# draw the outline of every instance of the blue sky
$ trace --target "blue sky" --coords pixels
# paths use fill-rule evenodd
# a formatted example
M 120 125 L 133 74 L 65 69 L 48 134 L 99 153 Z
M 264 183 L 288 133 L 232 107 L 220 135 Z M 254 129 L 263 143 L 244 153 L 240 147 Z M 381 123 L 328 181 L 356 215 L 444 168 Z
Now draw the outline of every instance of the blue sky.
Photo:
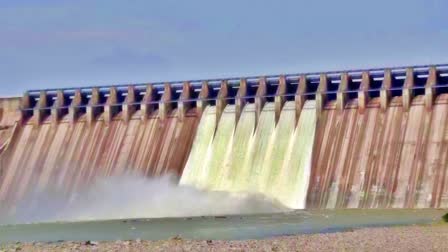
M 0 96 L 21 95 L 26 89 L 144 82 L 262 74 L 287 73 L 369 67 L 437 63 L 448 63 L 448 0 L 377 0 L 373 1 L 351 0 L 330 1 L 312 0 L 256 1 L 230 0 L 224 1 L 196 0 L 186 1 L 160 0 L 99 1 L 31 0 L 0 1 Z

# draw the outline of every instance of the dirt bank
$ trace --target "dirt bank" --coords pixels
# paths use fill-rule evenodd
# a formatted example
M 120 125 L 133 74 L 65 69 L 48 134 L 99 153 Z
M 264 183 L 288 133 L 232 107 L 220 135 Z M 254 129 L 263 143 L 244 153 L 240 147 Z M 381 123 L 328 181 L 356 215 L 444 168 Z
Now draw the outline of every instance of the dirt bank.
M 433 225 L 431 226 L 395 227 L 391 228 L 370 228 L 338 233 L 305 235 L 281 237 L 277 237 L 263 240 L 229 241 L 202 241 L 184 240 L 180 238 L 175 238 L 164 241 L 139 241 L 89 242 L 33 243 L 35 244 L 13 244 L 0 246 L 0 251 L 121 251 L 448 251 L 448 225 Z

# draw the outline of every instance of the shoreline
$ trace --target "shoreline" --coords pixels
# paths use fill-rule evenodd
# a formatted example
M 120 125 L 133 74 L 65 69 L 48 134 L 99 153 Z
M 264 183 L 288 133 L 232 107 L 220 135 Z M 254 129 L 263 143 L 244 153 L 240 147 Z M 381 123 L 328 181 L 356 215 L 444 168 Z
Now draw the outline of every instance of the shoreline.
M 226 241 L 220 240 L 187 240 L 180 237 L 175 237 L 168 240 L 152 241 L 141 241 L 143 240 L 100 242 L 93 241 L 75 242 L 39 243 L 17 243 L 0 245 L 0 251 L 119 251 L 411 251 L 448 251 L 448 224 L 435 224 L 392 227 L 351 229 L 340 232 L 273 237 L 257 240 Z

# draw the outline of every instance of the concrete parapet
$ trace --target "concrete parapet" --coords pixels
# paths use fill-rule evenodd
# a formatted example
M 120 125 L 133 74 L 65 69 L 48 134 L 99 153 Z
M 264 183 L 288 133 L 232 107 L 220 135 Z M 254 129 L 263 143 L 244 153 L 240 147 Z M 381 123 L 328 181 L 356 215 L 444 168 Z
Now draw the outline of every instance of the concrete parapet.
M 63 92 L 62 91 L 58 91 L 56 95 L 56 99 L 52 107 L 51 112 L 51 116 L 52 124 L 55 124 L 62 118 L 64 110 L 63 108 L 65 104 L 65 97 Z
M 207 107 L 208 101 L 205 99 L 208 99 L 210 94 L 209 87 L 209 85 L 207 81 L 203 81 L 205 82 L 202 82 L 201 90 L 199 94 L 199 100 L 196 102 L 197 112 L 199 116 L 200 117 L 205 109 L 206 105 Z
M 341 76 L 341 81 L 338 89 L 336 101 L 336 107 L 338 110 L 342 110 L 344 109 L 348 99 L 348 95 L 347 93 L 349 85 L 350 80 L 350 76 L 346 73 L 342 73 Z
M 99 114 L 101 109 L 100 108 L 98 105 L 99 105 L 100 101 L 100 93 L 98 88 L 93 88 L 92 91 L 91 96 L 86 109 L 86 116 L 88 124 L 91 125 L 95 119 Z
M 170 86 L 167 82 L 164 86 L 164 90 L 163 95 L 159 102 L 159 118 L 163 120 L 166 119 L 169 112 L 172 108 L 172 93 L 171 84 Z
M 414 72 L 412 68 L 408 68 L 406 71 L 406 77 L 405 82 L 403 88 L 402 94 L 403 100 L 403 106 L 405 112 L 409 111 L 412 100 L 414 96 L 414 92 L 415 80 Z
M 329 82 L 326 74 L 321 74 L 320 77 L 319 85 L 318 89 L 316 93 L 316 107 L 317 115 L 319 116 L 322 112 L 325 105 L 327 99 L 327 95 L 328 87 Z
M 272 75 L 259 78 L 257 82 L 254 77 L 243 78 L 239 80 L 235 78 L 225 79 L 193 80 L 184 82 L 182 86 L 178 82 L 168 83 L 158 83 L 152 87 L 146 87 L 141 84 L 95 87 L 85 87 L 75 90 L 73 88 L 59 89 L 31 90 L 22 97 L 22 111 L 17 110 L 16 118 L 21 114 L 22 120 L 33 117 L 32 121 L 38 124 L 50 113 L 52 123 L 58 122 L 68 112 L 70 121 L 74 122 L 81 112 L 85 112 L 87 120 L 91 123 L 98 115 L 104 111 L 102 119 L 109 122 L 122 110 L 121 118 L 127 123 L 137 111 L 141 110 L 142 119 L 146 119 L 157 107 L 159 117 L 163 119 L 168 115 L 173 108 L 177 108 L 177 115 L 182 120 L 190 109 L 196 107 L 195 111 L 200 117 L 207 103 L 216 104 L 218 119 L 228 101 L 235 101 L 236 119 L 240 116 L 247 102 L 252 102 L 255 88 L 255 112 L 257 121 L 266 101 L 274 101 L 275 122 L 278 122 L 285 102 L 294 96 L 297 110 L 296 117 L 298 117 L 306 99 L 315 99 L 318 115 L 325 109 L 336 109 L 341 111 L 349 104 L 351 109 L 357 106 L 359 113 L 363 114 L 370 101 L 371 96 L 375 98 L 369 106 L 376 106 L 379 102 L 383 112 L 387 109 L 392 96 L 401 96 L 394 98 L 394 105 L 402 105 L 405 111 L 409 110 L 415 95 L 422 95 L 424 90 L 424 100 L 421 96 L 413 102 L 424 103 L 427 109 L 431 109 L 438 95 L 447 92 L 448 66 L 434 65 L 436 66 L 416 66 L 404 68 L 353 70 L 346 71 L 302 74 L 292 75 Z M 297 90 L 292 92 L 289 85 L 295 85 L 297 80 L 299 84 Z M 72 100 L 69 109 L 65 106 Z M 199 94 L 199 87 L 202 83 L 202 87 Z M 47 94 L 42 96 L 41 91 Z M 341 81 L 335 81 L 337 77 Z M 227 87 L 228 82 L 232 83 Z M 380 90 L 376 89 L 381 85 Z M 370 89 L 375 86 L 375 90 Z M 219 95 L 215 97 L 217 91 Z
M 384 72 L 384 78 L 382 84 L 382 86 L 380 92 L 380 101 L 381 111 L 385 112 L 389 103 L 391 96 L 392 80 L 392 74 L 390 70 L 388 69 L 387 68 Z
M 122 106 L 122 111 L 123 111 L 122 115 L 123 119 L 125 122 L 129 122 L 132 117 L 132 115 L 136 112 L 137 108 L 137 105 L 135 104 L 136 100 L 135 88 L 133 86 L 129 86 L 127 90 L 127 95 L 124 102 Z
M 429 70 L 428 77 L 425 86 L 425 105 L 428 111 L 432 109 L 435 98 L 437 94 L 436 90 L 434 88 L 438 81 L 437 68 L 433 66 Z
M 13 126 L 17 124 L 17 123 L 21 124 L 21 120 L 23 111 L 21 111 L 22 99 L 24 97 L 9 97 L 1 98 L 0 96 L 0 128 L 4 127 L 8 128 Z
M 41 91 L 39 97 L 39 99 L 34 108 L 33 112 L 34 120 L 34 124 L 36 125 L 40 125 L 45 117 L 47 113 L 46 109 L 48 105 L 47 97 L 47 93 L 45 91 Z
M 109 91 L 109 96 L 104 107 L 104 119 L 106 123 L 110 123 L 115 115 L 118 113 L 119 109 L 118 102 L 118 97 L 117 90 L 115 87 L 111 87 Z
M 20 121 L 23 123 L 28 117 L 32 116 L 33 111 L 32 113 L 29 109 L 31 109 L 31 101 L 30 96 L 28 92 L 25 92 L 22 98 L 21 99 L 21 106 L 20 104 L 21 114 Z
M 69 108 L 69 121 L 72 125 L 75 122 L 79 115 L 80 110 L 79 106 L 83 105 L 82 104 L 82 97 L 81 90 L 76 90 L 74 94 L 74 96 Z
M 246 99 L 243 97 L 247 96 L 247 83 L 246 79 L 241 79 L 240 82 L 240 86 L 237 93 L 235 101 L 236 109 L 236 122 L 238 123 L 240 116 L 246 103 Z
M 362 74 L 362 78 L 360 86 L 358 92 L 358 113 L 363 114 L 370 99 L 368 90 L 370 89 L 371 85 L 372 79 L 369 73 L 370 72 L 363 72 Z
M 299 121 L 300 114 L 307 98 L 305 94 L 307 91 L 308 85 L 308 81 L 306 76 L 305 75 L 301 75 L 299 78 L 299 82 L 295 97 L 296 110 L 296 114 L 295 121 L 297 125 L 298 119 Z
M 283 106 L 286 101 L 286 99 L 285 95 L 287 92 L 287 84 L 286 77 L 283 75 L 279 77 L 279 85 L 277 89 L 275 98 L 274 102 L 275 110 L 275 123 L 277 124 L 279 120 L 280 116 Z
M 218 125 L 219 121 L 224 110 L 227 104 L 228 90 L 228 85 L 227 81 L 223 81 L 222 80 L 220 89 L 216 102 L 216 114 L 217 116 L 216 121 L 216 125 Z
M 144 121 L 146 121 L 151 113 L 152 113 L 154 109 L 154 105 L 151 103 L 154 102 L 154 93 L 155 91 L 152 85 L 150 84 L 148 84 L 146 88 L 145 94 L 143 98 L 140 106 L 141 112 L 141 119 Z
M 182 92 L 180 98 L 178 102 L 178 116 L 180 120 L 183 120 L 186 115 L 186 114 L 189 108 L 190 109 L 192 102 L 188 100 L 192 99 L 191 98 L 191 94 L 192 90 L 190 82 L 185 82 L 183 83 Z
M 259 80 L 259 85 L 256 94 L 255 102 L 256 116 L 256 122 L 258 122 L 260 115 L 266 101 L 267 89 L 267 80 L 265 77 L 261 77 Z

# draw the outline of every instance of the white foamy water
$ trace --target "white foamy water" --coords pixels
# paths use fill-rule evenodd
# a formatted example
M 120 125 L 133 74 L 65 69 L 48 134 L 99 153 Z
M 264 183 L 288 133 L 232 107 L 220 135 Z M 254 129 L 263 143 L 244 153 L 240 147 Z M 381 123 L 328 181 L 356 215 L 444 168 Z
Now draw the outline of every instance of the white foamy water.
M 238 194 L 232 194 L 224 192 L 212 192 L 202 191 L 189 186 L 177 185 L 177 178 L 170 176 L 166 176 L 158 178 L 148 178 L 132 175 L 122 176 L 98 179 L 93 185 L 67 197 L 58 188 L 48 189 L 28 195 L 25 199 L 18 203 L 15 210 L 7 214 L 0 215 L 0 223 L 28 223 L 62 221 L 106 220 L 111 219 L 154 218 L 173 217 L 208 216 L 264 213 L 287 211 L 284 207 L 260 195 Z

